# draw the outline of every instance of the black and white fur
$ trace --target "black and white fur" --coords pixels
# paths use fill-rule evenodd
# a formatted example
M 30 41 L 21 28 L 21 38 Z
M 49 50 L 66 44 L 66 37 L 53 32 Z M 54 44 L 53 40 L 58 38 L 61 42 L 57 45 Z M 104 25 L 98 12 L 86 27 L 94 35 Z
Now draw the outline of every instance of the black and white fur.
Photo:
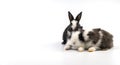
M 64 48 L 65 50 L 72 49 L 77 49 L 78 51 L 89 50 L 87 51 L 92 52 L 96 50 L 104 50 L 109 49 L 113 47 L 113 38 L 112 34 L 111 34 L 108 32 L 102 29 L 98 28 L 93 29 L 89 30 L 83 30 L 82 26 L 79 24 L 79 20 L 81 19 L 82 13 L 82 12 L 79 13 L 75 19 L 74 19 L 73 15 L 69 12 L 68 13 L 69 18 L 70 22 L 70 23 L 66 29 L 65 30 L 63 34 L 63 40 L 62 44 L 66 45 L 65 46 Z
M 109 49 L 113 47 L 113 38 L 112 34 L 111 34 L 108 32 L 99 28 L 95 28 L 95 29 L 90 30 L 86 30 L 83 32 L 84 42 L 85 40 L 84 44 L 85 44 L 83 48 L 88 50 L 88 51 L 92 52 L 96 50 L 105 50 Z M 81 48 L 80 46 L 80 49 L 78 48 L 79 51 Z
M 63 40 L 62 44 L 66 45 L 65 46 L 64 48 L 65 50 L 72 49 L 77 49 L 81 46 L 83 46 L 83 43 L 82 43 L 84 40 L 82 36 L 82 29 L 83 31 L 82 27 L 79 23 L 80 20 L 82 15 L 82 12 L 79 13 L 75 19 L 74 19 L 73 15 L 69 12 L 68 11 L 68 15 L 70 22 L 70 23 L 67 27 L 63 33 Z

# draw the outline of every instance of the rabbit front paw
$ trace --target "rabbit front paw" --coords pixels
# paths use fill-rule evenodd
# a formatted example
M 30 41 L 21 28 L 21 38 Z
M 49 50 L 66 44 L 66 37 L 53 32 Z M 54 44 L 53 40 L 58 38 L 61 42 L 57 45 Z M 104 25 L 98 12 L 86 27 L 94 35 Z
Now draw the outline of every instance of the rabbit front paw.
M 69 50 L 70 48 L 69 44 L 68 46 L 67 44 L 64 48 L 64 50 Z
M 88 49 L 89 52 L 93 52 L 97 49 L 95 47 L 91 47 Z
M 84 48 L 83 47 L 79 47 L 78 50 L 79 52 L 83 52 L 84 50 Z

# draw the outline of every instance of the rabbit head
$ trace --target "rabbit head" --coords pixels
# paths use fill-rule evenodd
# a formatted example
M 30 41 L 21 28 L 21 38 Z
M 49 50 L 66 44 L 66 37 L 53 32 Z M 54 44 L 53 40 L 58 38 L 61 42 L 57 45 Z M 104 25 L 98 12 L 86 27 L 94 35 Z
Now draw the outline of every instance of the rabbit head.
M 97 42 L 98 41 L 100 37 L 100 35 L 99 31 L 101 31 L 101 29 L 100 28 L 96 28 L 96 29 L 89 30 L 85 30 L 83 33 L 84 39 L 86 41 L 92 41 L 90 40 L 94 41 L 95 44 Z M 96 41 L 96 42 L 95 42 L 95 41 Z
M 71 15 L 70 11 L 68 11 L 68 16 L 70 21 L 69 28 L 71 31 L 81 30 L 82 28 L 82 27 L 79 23 L 80 20 L 82 15 L 82 12 L 81 12 L 77 15 L 75 19 L 74 18 L 72 14 Z

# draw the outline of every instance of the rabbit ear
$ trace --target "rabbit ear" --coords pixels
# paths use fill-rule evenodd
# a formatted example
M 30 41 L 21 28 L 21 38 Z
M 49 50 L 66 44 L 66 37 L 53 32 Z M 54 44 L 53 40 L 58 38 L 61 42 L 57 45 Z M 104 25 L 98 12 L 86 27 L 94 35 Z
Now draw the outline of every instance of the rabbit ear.
M 70 11 L 68 11 L 68 15 L 70 22 L 73 20 L 74 20 L 74 18 L 72 14 L 71 15 Z
M 77 20 L 79 22 L 81 18 L 82 14 L 82 12 L 80 12 L 77 16 L 75 20 Z

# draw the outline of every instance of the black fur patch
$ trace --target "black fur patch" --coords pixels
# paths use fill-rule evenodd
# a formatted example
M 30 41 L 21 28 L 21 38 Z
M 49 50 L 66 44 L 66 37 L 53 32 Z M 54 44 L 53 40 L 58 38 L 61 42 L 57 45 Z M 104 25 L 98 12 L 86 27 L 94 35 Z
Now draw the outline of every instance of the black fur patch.
M 85 41 L 83 35 L 83 33 L 80 33 L 79 36 L 79 40 L 84 42 Z
M 101 31 L 103 34 L 102 41 L 100 47 L 102 50 L 107 49 L 109 49 L 113 47 L 113 37 L 109 32 L 102 30 Z

